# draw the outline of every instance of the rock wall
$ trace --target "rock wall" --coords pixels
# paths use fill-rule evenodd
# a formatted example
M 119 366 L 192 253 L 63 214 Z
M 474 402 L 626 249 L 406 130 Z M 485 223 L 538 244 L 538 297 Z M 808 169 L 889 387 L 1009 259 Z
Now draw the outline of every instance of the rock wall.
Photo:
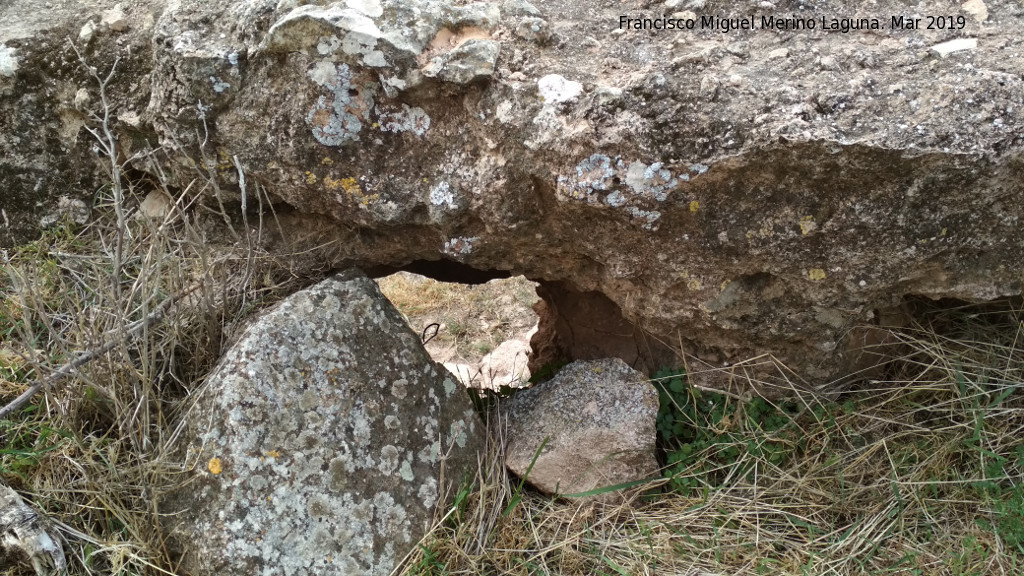
M 744 2 L 723 0 L 630 4 L 552 0 L 451 4 L 429 0 L 319 2 L 243 0 L 224 5 L 189 0 L 132 4 L 119 18 L 105 2 L 60 2 L 44 23 L 32 0 L 14 0 L 0 15 L 4 122 L 0 127 L 0 176 L 10 231 L 22 233 L 56 204 L 58 178 L 91 192 L 100 180 L 89 158 L 88 113 L 98 111 L 94 87 L 63 38 L 66 34 L 102 72 L 121 56 L 110 90 L 121 153 L 135 171 L 164 174 L 173 192 L 198 194 L 239 220 L 238 168 L 245 170 L 249 197 L 274 206 L 283 228 L 266 234 L 268 250 L 290 254 L 318 246 L 317 265 L 401 268 L 415 262 L 450 261 L 481 271 L 512 271 L 547 285 L 606 296 L 634 331 L 686 352 L 711 386 L 740 381 L 783 385 L 825 385 L 860 367 L 861 325 L 870 325 L 907 295 L 983 300 L 1021 293 L 1024 91 L 1023 12 L 1013 0 L 925 1 L 910 7 L 893 0 Z M 696 23 L 693 31 L 620 29 L 621 17 L 664 17 Z M 815 30 L 765 29 L 766 18 L 814 18 Z M 831 30 L 832 18 L 877 18 L 877 30 Z M 722 31 L 729 17 L 749 18 L 756 29 Z M 950 16 L 956 30 L 926 28 L 934 16 Z

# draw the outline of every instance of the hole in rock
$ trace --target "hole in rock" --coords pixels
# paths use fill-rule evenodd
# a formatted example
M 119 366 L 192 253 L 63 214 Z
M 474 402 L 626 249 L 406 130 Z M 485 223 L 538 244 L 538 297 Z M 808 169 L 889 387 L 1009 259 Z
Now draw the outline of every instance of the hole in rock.
M 912 294 L 904 295 L 896 305 L 874 310 L 874 327 L 866 326 L 851 333 L 850 354 L 860 354 L 862 359 L 853 363 L 862 369 L 848 379 L 852 390 L 893 382 L 899 383 L 929 378 L 946 367 L 958 370 L 985 372 L 995 366 L 1018 365 L 1017 352 L 1024 327 L 1024 298 L 1017 296 L 997 298 L 989 301 L 975 302 L 953 298 L 934 298 Z M 933 362 L 937 354 L 948 359 L 949 364 L 944 366 Z M 965 367 L 973 364 L 975 368 Z
M 365 270 L 376 279 L 384 294 L 406 318 L 413 331 L 429 339 L 426 348 L 434 360 L 443 363 L 468 386 L 494 388 L 525 383 L 533 374 L 542 380 L 551 376 L 563 365 L 574 360 L 619 358 L 642 373 L 650 375 L 664 368 L 682 366 L 678 347 L 653 337 L 623 317 L 620 307 L 601 292 L 577 290 L 571 283 L 559 281 L 533 282 L 521 276 L 511 277 L 508 272 L 474 269 L 458 261 L 416 261 L 400 268 L 376 267 Z M 433 324 L 438 325 L 437 335 L 432 338 Z
M 456 263 L 446 264 L 442 261 L 407 266 L 405 270 L 376 279 L 380 289 L 402 314 L 414 332 L 429 339 L 425 347 L 435 361 L 442 363 L 466 385 L 496 389 L 505 386 L 520 386 L 529 379 L 530 340 L 536 330 L 538 317 L 533 308 L 538 301 L 535 283 L 522 276 L 511 277 L 508 273 L 475 270 Z M 430 275 L 415 274 L 410 269 Z

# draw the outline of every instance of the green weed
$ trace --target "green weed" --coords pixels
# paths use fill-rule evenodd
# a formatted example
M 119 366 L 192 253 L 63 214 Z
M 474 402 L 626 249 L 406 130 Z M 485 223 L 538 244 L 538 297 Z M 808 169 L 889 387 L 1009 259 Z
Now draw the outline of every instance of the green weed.
M 784 467 L 790 459 L 801 451 L 801 438 L 793 424 L 799 408 L 795 402 L 784 402 L 776 405 L 758 397 L 742 402 L 721 394 L 693 389 L 685 382 L 685 374 L 664 371 L 656 375 L 654 382 L 659 392 L 660 405 L 657 423 L 659 437 L 666 454 L 666 475 L 671 478 L 669 486 L 683 494 L 702 493 L 719 485 L 729 477 L 751 478 L 765 466 Z

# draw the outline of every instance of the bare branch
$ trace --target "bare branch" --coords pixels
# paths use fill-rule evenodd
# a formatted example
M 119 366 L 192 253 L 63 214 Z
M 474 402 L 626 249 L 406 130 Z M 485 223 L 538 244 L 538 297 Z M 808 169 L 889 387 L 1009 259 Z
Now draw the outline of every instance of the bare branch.
M 45 378 L 38 381 L 14 400 L 0 410 L 0 419 L 6 418 L 25 404 L 36 394 L 63 380 L 85 364 L 123 344 L 129 337 L 150 326 L 164 317 L 169 309 L 184 297 L 201 288 L 202 282 L 197 283 L 173 295 L 162 302 L 148 316 L 126 327 L 119 337 L 112 338 L 102 345 L 84 352 L 72 361 L 62 366 Z

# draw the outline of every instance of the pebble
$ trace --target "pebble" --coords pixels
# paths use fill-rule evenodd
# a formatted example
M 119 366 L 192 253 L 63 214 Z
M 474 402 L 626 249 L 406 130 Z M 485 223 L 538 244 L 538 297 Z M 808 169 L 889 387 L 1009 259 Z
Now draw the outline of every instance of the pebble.
M 937 52 L 940 56 L 944 57 L 954 52 L 969 50 L 973 50 L 977 48 L 977 39 L 973 38 L 960 38 L 938 44 L 931 47 L 931 50 Z

